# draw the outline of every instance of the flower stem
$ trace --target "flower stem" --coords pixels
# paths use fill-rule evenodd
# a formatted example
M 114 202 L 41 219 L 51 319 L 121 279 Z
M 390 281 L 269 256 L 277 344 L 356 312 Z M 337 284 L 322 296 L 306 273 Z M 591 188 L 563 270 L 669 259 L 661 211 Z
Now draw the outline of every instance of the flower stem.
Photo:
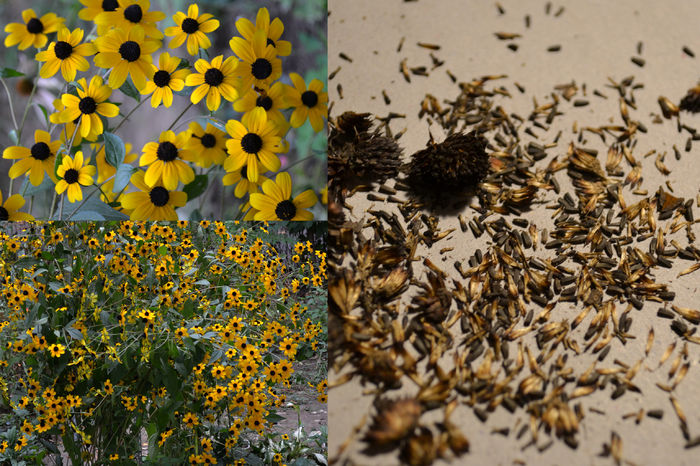
M 4 87 L 8 97 L 8 100 L 10 113 L 12 117 L 13 122 L 15 131 L 17 131 L 18 127 L 13 106 L 11 93 L 10 92 L 4 80 L 5 79 L 0 78 L 0 83 L 2 83 L 3 87 Z
M 189 104 L 182 112 L 171 124 L 167 129 L 166 131 L 167 131 L 171 130 L 180 119 L 193 105 L 191 102 Z
M 39 67 L 41 63 L 37 62 L 36 76 L 35 76 L 32 89 L 26 106 L 23 115 L 18 131 L 17 137 L 19 142 L 21 139 L 21 135 L 23 130 L 27 115 L 38 86 L 39 74 Z

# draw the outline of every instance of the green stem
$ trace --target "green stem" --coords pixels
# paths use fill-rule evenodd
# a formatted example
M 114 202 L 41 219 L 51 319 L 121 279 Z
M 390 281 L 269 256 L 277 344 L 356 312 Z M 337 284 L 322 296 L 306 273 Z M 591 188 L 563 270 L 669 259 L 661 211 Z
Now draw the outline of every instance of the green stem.
M 193 106 L 192 102 L 189 103 L 189 104 L 182 112 L 171 124 L 167 129 L 166 131 L 167 131 L 171 130 L 184 114 Z
M 293 163 L 285 168 L 286 172 L 287 171 L 293 167 L 302 163 L 310 159 L 314 158 L 314 156 L 312 155 L 310 155 Z
M 5 79 L 0 78 L 0 81 L 5 89 L 6 93 L 7 93 L 10 112 L 13 122 L 15 131 L 19 130 L 18 129 L 18 125 L 15 117 L 14 106 L 13 108 L 12 98 L 11 94 L 4 80 Z M 18 138 L 18 142 L 19 144 L 19 140 Z
M 27 104 L 25 108 L 18 132 L 17 138 L 19 142 L 21 140 L 21 136 L 26 119 L 28 112 L 32 102 L 34 96 L 36 92 L 39 76 L 39 68 L 40 64 L 38 61 L 37 64 L 36 75 L 33 84 L 32 90 L 29 97 Z

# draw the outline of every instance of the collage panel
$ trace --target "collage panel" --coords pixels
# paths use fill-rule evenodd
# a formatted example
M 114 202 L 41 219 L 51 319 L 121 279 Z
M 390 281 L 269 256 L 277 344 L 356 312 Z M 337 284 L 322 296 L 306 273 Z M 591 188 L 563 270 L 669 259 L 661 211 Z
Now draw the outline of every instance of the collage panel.
M 0 309 L 0 461 L 4 464 L 63 464 L 86 465 L 119 464 L 316 464 L 325 462 L 327 435 L 327 342 L 325 224 L 321 222 L 124 222 L 83 222 L 5 223 L 0 226 L 0 259 L 3 275 Z

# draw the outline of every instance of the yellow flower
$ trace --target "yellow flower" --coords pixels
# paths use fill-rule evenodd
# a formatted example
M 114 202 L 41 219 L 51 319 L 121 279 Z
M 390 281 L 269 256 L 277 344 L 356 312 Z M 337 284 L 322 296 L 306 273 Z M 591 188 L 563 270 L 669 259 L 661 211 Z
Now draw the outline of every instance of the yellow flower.
M 55 188 L 57 193 L 62 194 L 66 189 L 69 202 L 81 201 L 83 199 L 81 185 L 86 186 L 91 186 L 94 182 L 93 178 L 96 172 L 96 166 L 88 165 L 83 166 L 84 161 L 82 151 L 78 151 L 75 155 L 74 161 L 69 155 L 64 155 L 61 164 L 57 170 L 57 174 L 60 179 Z
M 247 89 L 234 104 L 234 110 L 245 114 L 240 118 L 243 125 L 247 126 L 250 122 L 254 108 L 261 107 L 266 111 L 268 120 L 272 121 L 276 125 L 278 135 L 282 137 L 285 135 L 290 126 L 287 120 L 280 110 L 289 107 L 287 103 L 287 92 L 288 86 L 280 82 L 275 82 L 267 91 L 263 90 Z
M 67 81 L 71 81 L 75 79 L 77 71 L 87 71 L 90 66 L 88 62 L 84 57 L 94 55 L 96 52 L 94 45 L 90 43 L 79 44 L 85 35 L 83 29 L 77 28 L 72 32 L 66 28 L 58 30 L 57 41 L 50 44 L 47 50 L 37 53 L 35 59 L 40 62 L 47 62 L 40 68 L 40 74 L 41 78 L 48 78 L 56 74 L 60 68 L 63 78 Z
M 264 30 L 266 34 L 267 44 L 271 45 L 275 47 L 275 51 L 278 56 L 287 56 L 291 54 L 292 44 L 287 41 L 279 40 L 284 30 L 284 26 L 281 20 L 277 17 L 270 23 L 270 17 L 267 8 L 260 8 L 257 13 L 255 26 L 251 21 L 246 18 L 241 18 L 236 21 L 236 27 L 241 35 L 248 41 L 252 41 L 256 30 Z
M 265 30 L 257 29 L 253 35 L 252 40 L 248 41 L 239 37 L 232 38 L 229 43 L 231 49 L 242 61 L 238 63 L 236 71 L 242 77 L 241 89 L 247 89 L 253 86 L 263 89 L 267 89 L 271 83 L 280 78 L 282 71 L 281 59 L 276 58 L 275 46 L 268 45 Z
M 165 13 L 158 11 L 148 11 L 150 7 L 150 0 L 119 0 L 119 6 L 114 10 L 101 12 L 95 16 L 94 21 L 98 26 L 104 29 L 110 27 L 116 28 L 128 33 L 133 30 L 139 30 L 147 36 L 160 39 L 164 36 L 154 23 L 165 18 Z
M 118 0 L 79 0 L 80 2 L 85 8 L 81 9 L 78 14 L 79 18 L 88 21 L 93 21 L 99 13 L 106 12 L 115 11 L 119 5 Z M 98 27 L 98 34 L 102 34 Z
M 54 166 L 55 156 L 61 145 L 60 141 L 52 141 L 48 132 L 40 130 L 36 130 L 34 135 L 35 143 L 31 148 L 27 148 L 19 146 L 12 146 L 5 149 L 3 153 L 3 158 L 8 159 L 20 159 L 9 168 L 8 176 L 14 179 L 25 173 L 29 172 L 29 178 L 32 185 L 37 186 L 41 184 L 45 172 L 51 179 L 55 179 L 54 172 Z
M 226 125 L 226 131 L 233 137 L 226 142 L 229 155 L 224 164 L 226 171 L 236 171 L 246 164 L 247 168 L 247 178 L 253 182 L 257 182 L 260 172 L 260 165 L 273 172 L 279 170 L 281 163 L 276 154 L 282 151 L 280 144 L 281 140 L 274 124 L 268 121 L 265 109 L 258 107 L 252 111 L 250 123 L 247 127 L 237 120 L 229 120 Z
M 57 358 L 64 354 L 65 352 L 65 347 L 61 344 L 53 344 L 48 347 L 49 352 L 52 357 Z
M 250 181 L 247 177 L 247 166 L 244 166 L 237 170 L 228 173 L 223 177 L 222 182 L 224 186 L 235 185 L 234 195 L 238 198 L 242 198 L 246 194 L 256 193 L 259 192 L 259 186 L 267 180 L 269 179 L 263 175 L 259 174 L 257 182 Z
M 25 24 L 19 23 L 11 23 L 4 27 L 5 32 L 11 33 L 5 39 L 4 43 L 5 47 L 10 47 L 19 43 L 19 50 L 24 50 L 31 46 L 38 48 L 43 48 L 48 39 L 46 34 L 57 31 L 59 27 L 63 24 L 64 20 L 53 13 L 48 13 L 39 18 L 32 9 L 27 9 L 22 12 L 22 18 Z
M 199 15 L 199 11 L 197 3 L 189 5 L 187 15 L 179 11 L 173 15 L 173 19 L 177 26 L 169 27 L 165 29 L 165 35 L 174 38 L 170 41 L 169 48 L 177 48 L 187 41 L 187 50 L 190 55 L 197 55 L 199 48 L 206 49 L 211 46 L 211 42 L 205 34 L 212 32 L 218 28 L 220 24 L 211 14 L 206 14 Z
M 160 41 L 145 38 L 143 29 L 135 28 L 125 32 L 120 29 L 113 29 L 105 35 L 97 38 L 95 42 L 98 52 L 94 59 L 95 65 L 102 68 L 112 68 L 109 78 L 108 84 L 113 89 L 119 88 L 126 80 L 129 74 L 135 86 L 140 90 L 145 87 L 147 79 L 151 79 L 156 69 L 152 62 L 151 53 L 155 52 L 160 46 Z
M 196 122 L 192 122 L 189 126 L 190 134 L 184 148 L 192 151 L 194 160 L 198 166 L 205 168 L 209 168 L 212 164 L 221 165 L 227 157 L 225 145 L 226 143 L 226 133 L 208 123 L 205 130 Z
M 104 390 L 106 394 L 110 395 L 114 393 L 113 386 L 110 380 L 111 379 L 107 379 L 104 384 Z
M 317 198 L 313 190 L 309 189 L 297 196 L 292 201 L 292 184 L 290 175 L 285 172 L 277 174 L 275 181 L 269 180 L 262 184 L 263 193 L 254 193 L 250 195 L 250 205 L 260 212 L 255 214 L 255 220 L 313 220 L 313 214 L 306 209 L 313 206 L 317 202 Z
M 198 73 L 193 73 L 187 76 L 185 84 L 188 86 L 199 86 L 191 93 L 191 99 L 192 103 L 197 104 L 206 96 L 206 100 L 207 108 L 211 111 L 217 110 L 220 105 L 221 97 L 232 102 L 238 97 L 237 82 L 235 75 L 236 65 L 234 57 L 228 57 L 225 61 L 222 54 L 212 59 L 210 63 L 203 59 L 200 59 L 195 62 L 195 68 Z
M 174 221 L 178 219 L 177 214 L 174 209 L 176 207 L 181 207 L 185 205 L 187 201 L 187 195 L 181 191 L 169 191 L 160 184 L 150 187 L 144 182 L 144 173 L 138 170 L 131 178 L 131 182 L 139 191 L 126 194 L 120 199 L 123 208 L 131 211 L 130 216 L 131 220 L 161 220 Z
M 173 131 L 168 130 L 160 134 L 159 142 L 149 142 L 143 148 L 143 153 L 139 162 L 140 166 L 148 165 L 144 180 L 147 185 L 152 187 L 162 180 L 163 186 L 170 191 L 175 190 L 180 180 L 186 185 L 194 180 L 194 171 L 184 160 L 191 161 L 193 156 L 191 151 L 183 148 L 187 134 L 183 132 L 176 136 Z
M 307 116 L 315 132 L 320 132 L 324 127 L 323 117 L 328 117 L 328 96 L 327 92 L 323 92 L 324 85 L 319 79 L 313 79 L 309 85 L 308 90 L 302 77 L 296 73 L 290 73 L 290 77 L 295 87 L 289 87 L 288 98 L 288 103 L 295 109 L 290 118 L 291 127 L 297 128 L 305 123 Z
M 191 72 L 186 68 L 176 70 L 181 61 L 178 57 L 172 57 L 166 52 L 162 52 L 159 58 L 159 67 L 152 77 L 140 91 L 144 96 L 152 93 L 151 102 L 151 107 L 156 108 L 160 105 L 161 100 L 166 108 L 171 106 L 173 101 L 173 92 L 181 91 L 184 87 L 186 76 Z
M 84 139 L 94 140 L 105 130 L 99 115 L 107 117 L 114 117 L 118 115 L 120 109 L 112 103 L 105 102 L 111 95 L 111 89 L 103 83 L 102 77 L 94 75 L 88 87 L 85 77 L 79 80 L 77 89 L 78 97 L 71 94 L 63 94 L 61 100 L 66 108 L 57 116 L 58 122 L 74 122 L 80 117 L 79 132 Z

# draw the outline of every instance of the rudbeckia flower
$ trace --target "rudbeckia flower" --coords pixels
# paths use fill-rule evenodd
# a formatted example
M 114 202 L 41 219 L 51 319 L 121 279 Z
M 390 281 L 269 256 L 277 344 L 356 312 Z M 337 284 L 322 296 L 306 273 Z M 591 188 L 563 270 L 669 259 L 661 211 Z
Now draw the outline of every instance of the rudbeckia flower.
M 248 89 L 233 105 L 234 110 L 238 112 L 244 113 L 241 119 L 242 125 L 249 125 L 253 109 L 260 107 L 266 111 L 268 120 L 272 121 L 277 127 L 279 136 L 283 138 L 290 126 L 287 120 L 280 110 L 289 107 L 287 103 L 287 93 L 288 86 L 280 82 L 276 82 L 267 90 L 262 90 Z
M 173 92 L 181 91 L 184 87 L 186 76 L 190 73 L 187 68 L 177 69 L 181 61 L 178 57 L 172 57 L 166 52 L 162 52 L 159 58 L 159 67 L 155 72 L 151 80 L 147 82 L 144 88 L 140 90 L 140 94 L 147 95 L 152 93 L 151 102 L 152 107 L 156 108 L 161 104 L 161 100 L 166 108 L 171 106 L 173 101 Z
M 2 192 L 0 192 L 0 221 L 32 221 L 35 219 L 32 215 L 25 213 L 17 212 L 17 210 L 23 207 L 25 203 L 25 199 L 19 194 L 11 195 L 3 204 Z
M 192 161 L 193 155 L 191 151 L 183 148 L 187 137 L 186 131 L 176 136 L 173 131 L 166 131 L 160 134 L 159 142 L 149 142 L 143 148 L 143 153 L 138 164 L 142 166 L 149 165 L 144 177 L 145 184 L 152 187 L 161 181 L 166 189 L 170 191 L 175 190 L 180 180 L 186 185 L 194 180 L 194 170 L 183 160 Z
M 58 40 L 50 44 L 47 50 L 37 53 L 35 59 L 40 62 L 47 62 L 40 68 L 40 74 L 41 78 L 48 78 L 56 74 L 60 68 L 63 78 L 67 81 L 71 81 L 75 79 L 77 71 L 87 71 L 90 66 L 88 62 L 84 57 L 93 55 L 96 53 L 94 45 L 91 43 L 80 44 L 84 34 L 83 30 L 78 28 L 71 32 L 66 28 L 62 28 L 57 35 Z
M 88 87 L 85 77 L 78 80 L 77 97 L 71 94 L 63 94 L 61 100 L 65 107 L 58 117 L 58 122 L 74 122 L 80 117 L 79 131 L 82 137 L 94 141 L 98 135 L 102 134 L 104 130 L 102 121 L 99 116 L 114 117 L 118 115 L 120 109 L 114 104 L 105 102 L 110 96 L 112 91 L 109 86 L 103 84 L 102 78 L 96 74 L 91 80 Z
M 131 182 L 139 191 L 128 193 L 121 198 L 122 207 L 130 212 L 130 218 L 137 221 L 154 220 L 174 221 L 179 219 L 174 207 L 181 207 L 185 205 L 187 201 L 187 194 L 181 191 L 169 191 L 163 185 L 159 183 L 150 188 L 144 181 L 144 173 L 138 170 L 131 178 Z
M 59 132 L 59 139 L 67 146 L 72 136 L 75 134 L 73 145 L 78 146 L 83 141 L 79 131 L 75 133 L 75 127 L 80 121 L 80 116 L 73 121 L 67 121 Z M 54 107 L 57 112 L 49 115 L 49 121 L 54 124 L 61 124 L 60 117 L 62 111 L 66 108 L 60 98 L 53 100 Z
M 191 4 L 188 8 L 187 15 L 181 12 L 177 12 L 172 16 L 177 26 L 166 28 L 165 35 L 174 38 L 170 41 L 169 48 L 177 48 L 187 41 L 187 50 L 190 55 L 197 55 L 199 48 L 206 49 L 211 46 L 211 42 L 205 34 L 212 32 L 218 28 L 220 24 L 218 20 L 214 19 L 213 15 L 205 13 L 200 16 L 197 4 Z
M 313 220 L 314 217 L 312 213 L 306 209 L 313 206 L 317 201 L 316 195 L 310 188 L 297 196 L 292 200 L 292 183 L 290 175 L 286 171 L 276 175 L 275 181 L 269 180 L 265 181 L 262 185 L 263 193 L 254 193 L 250 195 L 250 203 L 252 207 L 259 211 L 255 216 L 255 220 L 283 220 L 304 221 Z
M 64 354 L 65 352 L 65 346 L 61 344 L 53 344 L 48 347 L 49 352 L 52 357 L 57 358 Z
M 24 50 L 31 46 L 38 48 L 43 48 L 48 39 L 46 34 L 57 31 L 59 27 L 63 24 L 64 20 L 53 13 L 48 13 L 39 18 L 32 9 L 27 9 L 22 12 L 22 18 L 25 24 L 19 23 L 11 23 L 5 26 L 4 30 L 9 33 L 4 42 L 5 47 L 10 47 L 19 43 L 18 50 Z
M 158 11 L 148 11 L 150 7 L 150 0 L 120 0 L 119 5 L 114 11 L 105 11 L 95 16 L 94 21 L 99 27 L 105 28 L 110 27 L 122 30 L 123 32 L 128 33 L 133 30 L 139 30 L 147 36 L 158 39 L 162 39 L 163 33 L 156 27 L 155 22 L 165 19 L 165 13 Z
M 78 151 L 73 159 L 68 155 L 63 156 L 61 164 L 57 169 L 57 174 L 60 179 L 55 188 L 57 193 L 62 194 L 66 189 L 69 202 L 75 202 L 83 200 L 81 186 L 91 186 L 94 182 L 93 178 L 96 172 L 96 167 L 89 165 L 83 166 L 84 160 L 82 151 Z
M 197 72 L 187 76 L 185 84 L 188 86 L 199 86 L 191 93 L 191 99 L 192 103 L 197 104 L 206 96 L 206 100 L 207 108 L 211 111 L 215 111 L 220 105 L 221 97 L 231 102 L 235 100 L 238 96 L 237 85 L 235 74 L 236 65 L 234 57 L 228 57 L 225 61 L 222 54 L 212 59 L 210 63 L 203 59 L 198 59 L 195 63 L 195 68 Z
M 78 11 L 78 17 L 86 21 L 93 21 L 97 15 L 103 12 L 108 12 L 115 11 L 119 6 L 118 0 L 79 0 L 81 4 L 86 7 Z M 98 33 L 101 34 L 101 33 L 98 27 Z
M 159 41 L 145 38 L 143 30 L 134 28 L 127 33 L 119 29 L 113 29 L 104 36 L 98 37 L 95 41 L 98 52 L 94 59 L 95 65 L 104 68 L 112 68 L 109 78 L 108 84 L 113 89 L 119 88 L 126 80 L 129 74 L 138 90 L 145 88 L 147 79 L 151 79 L 156 69 L 152 62 L 151 53 L 155 52 L 160 46 Z
M 229 44 L 231 49 L 242 61 L 238 63 L 236 71 L 242 78 L 241 89 L 246 89 L 252 86 L 263 89 L 266 89 L 271 83 L 280 78 L 282 71 L 281 59 L 276 58 L 275 48 L 271 45 L 268 45 L 265 30 L 256 30 L 251 41 L 247 41 L 240 37 L 235 37 L 230 40 Z
M 261 108 L 257 108 L 252 111 L 251 122 L 247 127 L 237 120 L 229 120 L 226 125 L 226 130 L 231 137 L 226 144 L 229 156 L 224 163 L 225 171 L 236 171 L 246 164 L 247 168 L 247 176 L 250 181 L 257 182 L 260 171 L 260 165 L 266 169 L 274 172 L 280 169 L 281 162 L 275 153 L 281 152 L 281 139 L 277 134 L 276 126 L 272 122 L 268 121 L 265 110 Z
M 236 21 L 236 27 L 240 34 L 248 41 L 252 41 L 255 34 L 256 30 L 262 30 L 266 32 L 267 44 L 271 45 L 275 47 L 275 51 L 278 56 L 287 56 L 291 54 L 292 45 L 289 41 L 279 40 L 284 30 L 284 26 L 281 20 L 277 17 L 270 23 L 270 17 L 267 8 L 260 8 L 257 13 L 255 26 L 251 21 L 246 18 L 241 18 Z
M 222 165 L 227 156 L 225 146 L 227 137 L 225 132 L 222 131 L 208 123 L 205 130 L 196 122 L 192 122 L 189 126 L 190 134 L 184 148 L 190 150 L 193 154 L 193 159 L 197 165 L 207 169 L 213 164 Z
M 20 159 L 9 168 L 8 176 L 13 179 L 28 172 L 30 181 L 32 185 L 37 186 L 41 184 L 45 172 L 50 178 L 54 179 L 54 165 L 55 157 L 61 145 L 60 141 L 52 141 L 48 132 L 40 130 L 36 130 L 34 134 L 35 143 L 31 148 L 27 148 L 19 146 L 11 146 L 4 150 L 3 154 L 3 158 L 8 159 Z
M 258 180 L 254 183 L 247 178 L 247 167 L 244 166 L 239 169 L 225 175 L 222 180 L 223 185 L 227 186 L 236 184 L 234 194 L 237 198 L 241 198 L 246 194 L 250 194 L 259 192 L 259 186 L 267 180 L 269 179 L 262 175 L 258 175 Z
M 309 85 L 308 90 L 302 77 L 296 73 L 289 73 L 294 87 L 289 87 L 288 98 L 288 103 L 295 109 L 290 118 L 291 127 L 297 128 L 305 123 L 307 116 L 315 132 L 320 132 L 324 126 L 323 117 L 328 117 L 328 96 L 327 92 L 322 92 L 324 85 L 319 79 L 313 79 Z

